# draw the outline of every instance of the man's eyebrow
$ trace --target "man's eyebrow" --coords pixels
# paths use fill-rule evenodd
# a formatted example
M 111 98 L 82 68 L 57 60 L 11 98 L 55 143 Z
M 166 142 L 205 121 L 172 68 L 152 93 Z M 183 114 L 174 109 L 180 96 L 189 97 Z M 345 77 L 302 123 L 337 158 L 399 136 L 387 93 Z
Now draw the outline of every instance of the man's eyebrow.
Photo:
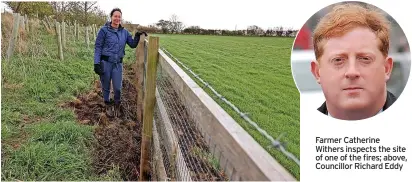
M 375 56 L 375 53 L 370 51 L 359 51 L 355 53 L 358 55 L 362 55 Z
M 327 57 L 342 56 L 346 56 L 349 54 L 347 52 L 341 51 L 334 51 L 336 52 L 332 52 L 328 54 L 327 53 Z

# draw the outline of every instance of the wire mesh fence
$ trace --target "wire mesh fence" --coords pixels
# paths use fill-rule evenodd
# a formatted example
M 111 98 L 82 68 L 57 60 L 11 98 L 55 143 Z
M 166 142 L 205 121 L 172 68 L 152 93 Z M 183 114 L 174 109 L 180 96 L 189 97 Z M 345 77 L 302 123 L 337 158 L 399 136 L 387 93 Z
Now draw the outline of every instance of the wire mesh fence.
M 156 127 L 159 134 L 159 142 L 162 150 L 164 163 L 167 175 L 170 180 L 179 180 L 208 181 L 227 180 L 224 173 L 219 164 L 219 159 L 215 158 L 208 146 L 204 137 L 196 126 L 195 122 L 188 112 L 188 111 L 178 92 L 176 92 L 168 75 L 163 72 L 161 67 L 159 64 L 157 72 L 157 84 L 158 94 L 160 101 L 157 102 L 158 105 L 155 110 L 155 115 Z M 169 130 L 171 137 L 167 135 L 165 129 Z M 171 126 L 167 127 L 167 122 L 170 122 Z M 177 145 L 178 146 L 167 147 L 167 145 Z M 169 121 L 165 121 L 164 117 L 166 117 Z M 172 148 L 173 151 L 168 150 L 168 148 Z M 169 140 L 176 140 L 175 143 Z M 160 102 L 162 106 L 158 106 Z M 162 112 L 165 112 L 162 117 Z M 164 111 L 160 108 L 163 107 Z
M 157 129 L 156 122 L 154 122 L 153 129 L 153 134 L 152 145 L 150 155 L 151 153 L 151 162 L 152 160 L 151 170 L 152 172 L 150 181 L 163 181 L 168 180 L 167 176 L 171 176 L 170 174 L 170 170 L 167 170 L 171 168 L 169 161 L 167 157 L 167 152 L 164 145 L 160 145 L 160 143 L 161 139 L 159 137 L 164 135 L 159 135 L 159 130 Z M 153 119 L 158 119 L 160 118 L 156 116 L 156 112 Z
M 165 170 L 166 175 L 168 180 L 170 180 L 175 181 L 176 179 L 175 175 L 175 171 L 174 171 L 168 156 L 168 150 L 166 146 L 170 145 L 167 141 L 167 136 L 165 132 L 164 125 L 163 126 L 161 122 L 163 122 L 160 113 L 159 109 L 155 109 L 154 116 L 154 118 L 155 122 L 153 126 L 156 130 L 158 135 L 159 144 L 159 148 L 161 153 L 161 157 Z M 155 170 L 152 169 L 152 173 L 156 173 Z M 158 167 L 154 169 L 158 170 Z
M 250 118 L 246 112 L 242 112 L 239 108 L 229 101 L 221 94 L 216 91 L 212 86 L 201 78 L 188 67 L 180 61 L 164 48 L 161 48 L 165 53 L 178 63 L 186 70 L 191 74 L 206 87 L 211 90 L 213 94 L 214 94 L 222 101 L 226 104 L 234 111 L 239 114 L 240 117 L 246 121 L 251 125 L 264 137 L 271 142 L 272 146 L 280 151 L 291 160 L 295 163 L 300 166 L 300 162 L 298 158 L 286 149 L 283 142 L 279 140 L 286 134 L 284 133 L 283 133 L 275 139 L 270 135 L 255 122 Z

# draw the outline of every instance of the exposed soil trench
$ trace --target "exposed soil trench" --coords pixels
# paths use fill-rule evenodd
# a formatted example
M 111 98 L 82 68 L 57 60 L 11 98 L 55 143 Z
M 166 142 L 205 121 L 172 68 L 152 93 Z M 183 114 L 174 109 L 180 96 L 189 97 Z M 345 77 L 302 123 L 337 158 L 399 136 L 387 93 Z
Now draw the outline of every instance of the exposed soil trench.
M 94 85 L 94 89 L 90 92 L 79 96 L 75 101 L 71 102 L 65 106 L 74 109 L 78 120 L 81 124 L 90 125 L 96 125 L 97 127 L 94 132 L 95 141 L 93 147 L 93 166 L 97 174 L 104 174 L 113 168 L 113 166 L 118 166 L 123 180 L 132 181 L 137 181 L 139 176 L 140 154 L 141 130 L 141 124 L 137 121 L 136 112 L 136 99 L 137 93 L 132 80 L 134 73 L 131 66 L 125 67 L 123 79 L 121 114 L 119 117 L 111 118 L 106 116 L 101 90 L 100 82 L 97 80 Z

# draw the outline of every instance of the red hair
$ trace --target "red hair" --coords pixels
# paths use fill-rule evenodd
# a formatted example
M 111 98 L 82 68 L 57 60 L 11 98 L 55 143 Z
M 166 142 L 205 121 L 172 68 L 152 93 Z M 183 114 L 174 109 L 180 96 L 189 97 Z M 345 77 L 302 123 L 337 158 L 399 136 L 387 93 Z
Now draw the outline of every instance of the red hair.
M 328 14 L 321 19 L 314 31 L 313 40 L 315 55 L 317 60 L 322 56 L 323 52 L 323 46 L 326 40 L 333 37 L 338 37 L 342 36 L 353 29 L 359 27 L 365 27 L 370 29 L 377 37 L 380 40 L 379 49 L 383 54 L 385 56 L 387 56 L 389 51 L 389 32 L 390 26 L 389 22 L 384 15 L 374 8 L 370 7 L 366 8 L 356 4 L 350 3 L 352 4 L 347 3 L 347 4 L 336 5 Z

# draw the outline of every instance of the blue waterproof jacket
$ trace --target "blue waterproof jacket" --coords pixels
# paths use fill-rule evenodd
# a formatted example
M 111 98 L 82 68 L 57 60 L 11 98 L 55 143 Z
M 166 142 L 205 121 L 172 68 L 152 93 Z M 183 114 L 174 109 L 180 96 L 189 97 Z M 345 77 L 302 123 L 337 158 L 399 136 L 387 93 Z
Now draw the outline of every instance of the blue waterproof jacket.
M 99 64 L 103 56 L 110 62 L 116 63 L 121 61 L 125 54 L 125 47 L 126 43 L 132 48 L 136 48 L 139 42 L 140 36 L 135 36 L 133 39 L 131 34 L 123 27 L 120 24 L 118 29 L 111 27 L 111 22 L 107 22 L 104 26 L 101 27 L 98 33 L 95 44 L 94 64 Z

